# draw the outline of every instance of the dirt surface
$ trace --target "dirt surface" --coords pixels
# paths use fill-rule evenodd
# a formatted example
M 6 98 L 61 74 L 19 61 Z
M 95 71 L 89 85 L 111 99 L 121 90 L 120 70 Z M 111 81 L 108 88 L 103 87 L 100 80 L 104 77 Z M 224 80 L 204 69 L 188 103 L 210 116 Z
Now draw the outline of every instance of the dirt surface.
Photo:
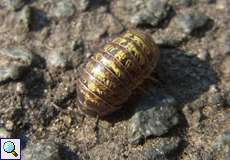
M 60 146 L 59 151 L 60 155 L 66 154 L 67 159 L 158 159 L 205 160 L 214 159 L 221 160 L 230 158 L 230 140 L 225 145 L 225 149 L 219 147 L 216 151 L 213 147 L 217 137 L 230 128 L 230 11 L 230 4 L 228 0 L 222 0 L 210 1 L 206 0 L 196 1 L 163 0 L 159 2 L 167 4 L 167 7 L 163 5 L 156 12 L 150 8 L 150 16 L 139 21 L 136 14 L 148 7 L 148 2 L 143 0 L 101 0 L 97 1 L 77 0 L 29 0 L 17 5 L 16 9 L 3 0 L 0 4 L 0 49 L 13 47 L 27 49 L 33 57 L 32 64 L 22 65 L 25 70 L 15 77 L 12 75 L 0 83 L 0 126 L 10 132 L 12 137 L 19 137 L 23 139 L 25 149 L 28 143 L 38 143 L 43 140 L 52 139 Z M 154 75 L 159 81 L 146 87 L 150 90 L 158 89 L 162 92 L 171 95 L 177 102 L 179 121 L 178 125 L 174 126 L 165 134 L 161 136 L 147 136 L 141 143 L 134 145 L 130 142 L 130 120 L 136 112 L 132 98 L 125 104 L 123 109 L 101 120 L 80 114 L 76 105 L 76 80 L 79 74 L 78 69 L 87 59 L 91 55 L 108 41 L 128 29 L 136 27 L 151 34 L 161 48 L 161 57 Z M 175 144 L 171 153 L 163 153 L 159 159 L 148 153 L 157 148 L 163 144 Z M 14 66 L 6 57 L 0 54 L 0 67 L 7 68 Z M 188 15 L 192 12 L 198 12 L 208 17 L 200 18 L 192 18 L 187 21 L 183 19 L 183 15 Z M 23 63 L 17 56 L 14 60 L 17 65 Z M 62 8 L 60 2 L 70 3 Z M 0 72 L 1 80 L 4 74 Z M 156 16 L 158 20 L 150 18 Z M 196 24 L 187 24 L 192 21 Z M 141 93 L 137 95 L 148 96 Z M 141 13 L 139 18 L 143 18 Z

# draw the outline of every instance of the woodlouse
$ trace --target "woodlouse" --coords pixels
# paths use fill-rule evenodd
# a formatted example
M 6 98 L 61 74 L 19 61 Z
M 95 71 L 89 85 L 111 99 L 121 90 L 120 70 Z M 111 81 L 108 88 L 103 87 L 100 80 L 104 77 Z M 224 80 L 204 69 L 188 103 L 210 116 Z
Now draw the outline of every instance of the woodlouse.
M 119 109 L 124 102 L 129 98 L 133 90 L 137 88 L 151 73 L 155 67 L 158 61 L 159 57 L 159 49 L 151 37 L 147 34 L 141 31 L 137 30 L 130 30 L 108 43 L 92 56 L 85 64 L 80 71 L 80 76 L 77 82 L 77 94 L 78 108 L 85 113 L 92 115 L 97 115 L 101 117 L 105 116 Z

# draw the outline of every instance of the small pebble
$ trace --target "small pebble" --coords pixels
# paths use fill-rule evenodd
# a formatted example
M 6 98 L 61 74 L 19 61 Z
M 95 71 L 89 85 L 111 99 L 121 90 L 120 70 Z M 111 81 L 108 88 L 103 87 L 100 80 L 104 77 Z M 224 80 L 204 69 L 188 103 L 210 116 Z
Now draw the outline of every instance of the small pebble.
M 200 123 L 203 115 L 201 111 L 201 109 L 192 110 L 194 109 L 190 108 L 188 107 L 191 107 L 187 105 L 183 108 L 183 112 L 184 114 L 186 119 L 189 126 L 194 128 L 198 128 L 200 127 Z
M 227 8 L 230 4 L 229 0 L 217 0 L 216 8 L 220 10 L 222 10 L 227 9 Z
M 62 51 L 58 50 L 54 51 L 54 52 L 49 54 L 47 58 L 47 62 L 48 66 L 52 68 L 52 67 L 57 68 L 65 68 L 67 65 L 67 58 Z
M 151 1 L 153 0 L 148 0 L 146 3 L 146 8 L 144 8 L 134 15 L 131 19 L 131 23 L 135 24 L 136 25 L 149 25 L 153 26 L 153 27 L 158 25 L 161 21 L 167 17 L 169 13 L 170 7 L 167 2 L 166 0 L 157 0 Z
M 196 30 L 205 26 L 207 23 L 209 19 L 205 14 L 197 12 L 198 11 L 187 11 L 189 12 L 185 12 L 179 15 L 175 18 L 175 27 L 179 29 L 181 29 L 181 31 L 185 33 L 190 34 Z
M 166 158 L 168 154 L 170 154 L 178 149 L 180 144 L 181 140 L 179 137 L 178 139 L 168 140 L 170 141 L 163 140 L 165 141 L 161 142 L 159 146 L 155 148 L 150 148 L 146 150 L 144 154 L 147 159 L 156 160 L 161 159 L 165 160 L 168 158 Z
M 11 9 L 15 11 L 20 9 L 26 4 L 26 0 L 4 0 L 6 4 L 9 8 L 10 9 Z
M 229 32 L 230 30 L 227 30 L 223 33 L 222 33 L 219 39 L 220 46 L 221 50 L 223 53 L 222 54 L 226 55 L 230 55 L 230 33 Z
M 63 1 L 58 2 L 56 7 L 54 11 L 54 15 L 59 18 L 68 18 L 72 16 L 73 16 L 73 15 L 75 12 L 75 7 L 73 3 L 67 0 L 63 0 Z
M 19 48 L 8 48 L 6 49 L 0 49 L 0 58 L 1 56 L 0 63 L 0 82 L 6 81 L 11 79 L 14 80 L 20 78 L 20 77 L 24 72 L 32 63 L 33 57 L 31 53 L 27 50 Z
M 190 160 L 214 160 L 212 153 L 209 151 L 205 150 L 205 148 L 199 145 L 191 145 L 193 146 L 189 146 L 188 149 L 187 153 L 186 153 Z
M 21 12 L 19 18 L 19 22 L 21 26 L 22 24 L 23 28 L 24 28 L 28 31 L 31 29 L 29 28 L 31 23 L 31 8 L 29 7 L 25 7 Z
M 16 93 L 21 94 L 25 93 L 26 89 L 26 87 L 24 83 L 20 82 L 19 81 L 16 85 Z
M 224 76 L 229 77 L 230 73 L 230 66 L 229 68 L 230 64 L 230 56 L 227 56 L 223 61 L 221 65 L 221 70 L 224 75 Z
M 209 57 L 209 53 L 207 49 L 204 49 L 200 50 L 199 54 L 197 56 L 200 60 L 205 61 L 207 61 Z
M 62 159 L 59 154 L 58 145 L 53 142 L 54 141 L 48 140 L 41 140 L 36 143 L 32 143 L 27 145 L 25 149 L 23 150 L 22 154 L 23 160 L 60 160 Z
M 141 142 L 142 138 L 147 137 L 152 135 L 156 136 L 160 136 L 168 132 L 168 130 L 177 124 L 178 124 L 179 120 L 178 114 L 175 106 L 176 102 L 174 98 L 170 96 L 163 95 L 158 93 L 157 95 L 150 98 L 143 98 L 137 105 L 137 110 L 135 114 L 132 117 L 129 124 L 130 140 L 130 142 L 134 144 L 139 143 Z
M 86 11 L 89 7 L 90 4 L 90 0 L 80 0 L 79 5 L 78 7 L 77 5 L 77 9 L 80 11 Z
M 179 32 L 178 32 L 172 28 L 168 27 L 170 28 L 168 28 L 164 30 L 160 30 L 154 33 L 152 37 L 153 37 L 153 38 L 156 43 L 157 44 L 163 46 L 171 47 L 175 47 L 179 45 L 183 42 L 187 40 L 187 35 L 183 33 Z
M 33 57 L 31 53 L 28 50 L 19 48 L 8 48 L 4 49 L 0 49 L 0 57 L 7 57 L 9 60 L 9 58 L 13 60 L 21 63 L 21 65 L 31 65 Z
M 5 124 L 5 128 L 10 131 L 13 130 L 14 124 L 11 120 L 7 120 Z
M 4 82 L 8 80 L 15 80 L 19 78 L 22 72 L 22 68 L 21 67 L 13 66 L 14 67 L 2 68 L 1 66 L 0 71 L 0 82 Z
M 224 106 L 224 100 L 222 96 L 219 88 L 215 85 L 211 85 L 209 91 L 209 98 L 208 96 L 209 100 L 209 105 L 210 105 L 215 109 L 216 109 L 220 108 Z
M 170 0 L 170 4 L 172 4 L 174 6 L 183 6 L 187 7 L 193 5 L 195 1 L 196 0 Z
M 212 147 L 215 153 L 219 153 L 223 159 L 224 160 L 229 160 L 230 156 L 230 129 L 226 129 L 223 133 L 218 136 L 213 143 Z
M 170 4 L 174 6 L 175 7 L 179 6 L 182 7 L 190 7 L 197 4 L 202 3 L 207 4 L 211 4 L 215 3 L 216 0 L 169 0 Z
M 0 130 L 0 138 L 10 138 L 11 134 L 11 133 L 6 130 L 6 129 L 1 127 Z

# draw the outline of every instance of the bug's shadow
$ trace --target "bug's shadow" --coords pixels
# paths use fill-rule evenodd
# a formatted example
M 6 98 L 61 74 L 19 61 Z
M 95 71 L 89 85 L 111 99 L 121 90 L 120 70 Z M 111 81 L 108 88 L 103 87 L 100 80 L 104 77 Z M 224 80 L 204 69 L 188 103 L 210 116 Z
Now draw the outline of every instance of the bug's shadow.
M 79 160 L 80 159 L 78 155 L 69 148 L 68 147 L 63 145 L 59 145 L 59 152 L 60 156 L 62 159 L 75 160 Z
M 177 101 L 179 105 L 179 110 L 183 108 L 184 104 L 191 102 L 195 100 L 203 93 L 208 90 L 210 85 L 215 84 L 218 82 L 217 74 L 211 66 L 208 60 L 206 61 L 201 60 L 194 56 L 187 54 L 188 52 L 181 50 L 173 48 L 162 48 L 161 51 L 161 56 L 160 60 L 156 69 L 156 74 L 158 82 L 155 87 L 159 89 L 169 95 L 173 96 Z M 124 120 L 129 120 L 136 110 L 135 105 L 138 101 L 138 96 L 134 96 L 130 97 L 129 101 L 124 104 L 126 108 L 119 111 L 105 118 L 108 122 L 115 123 Z M 150 90 L 152 88 L 147 88 Z
M 159 73 L 159 80 L 161 81 L 160 88 L 161 88 L 174 97 L 175 97 L 181 106 L 196 99 L 203 93 L 208 90 L 210 85 L 215 84 L 218 82 L 217 74 L 211 66 L 208 60 L 204 61 L 199 59 L 193 55 L 185 54 L 189 53 L 181 50 L 171 49 L 162 49 L 161 54 L 161 60 L 157 69 L 157 73 Z

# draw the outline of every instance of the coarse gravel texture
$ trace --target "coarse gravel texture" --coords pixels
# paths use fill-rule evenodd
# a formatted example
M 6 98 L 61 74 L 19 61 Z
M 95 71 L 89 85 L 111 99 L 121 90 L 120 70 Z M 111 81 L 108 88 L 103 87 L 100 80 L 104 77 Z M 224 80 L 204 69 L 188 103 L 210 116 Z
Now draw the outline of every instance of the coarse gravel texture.
M 116 160 L 128 159 L 133 160 L 157 159 L 168 160 L 217 160 L 230 159 L 229 139 L 230 117 L 230 0 L 153 0 L 82 0 L 1 0 L 0 6 L 0 135 L 4 137 L 20 137 L 23 142 L 23 155 L 34 160 L 53 159 L 76 160 L 105 160 L 109 159 Z M 155 72 L 151 75 L 158 80 L 154 82 L 147 80 L 141 85 L 149 94 L 137 90 L 124 105 L 123 109 L 114 113 L 103 119 L 99 119 L 80 114 L 76 105 L 76 83 L 81 65 L 96 51 L 107 42 L 130 28 L 136 28 L 148 32 L 160 47 L 161 57 Z M 135 144 L 131 139 L 134 132 L 141 136 Z M 146 102 L 150 96 L 152 101 Z M 46 147 L 47 151 L 42 150 Z

